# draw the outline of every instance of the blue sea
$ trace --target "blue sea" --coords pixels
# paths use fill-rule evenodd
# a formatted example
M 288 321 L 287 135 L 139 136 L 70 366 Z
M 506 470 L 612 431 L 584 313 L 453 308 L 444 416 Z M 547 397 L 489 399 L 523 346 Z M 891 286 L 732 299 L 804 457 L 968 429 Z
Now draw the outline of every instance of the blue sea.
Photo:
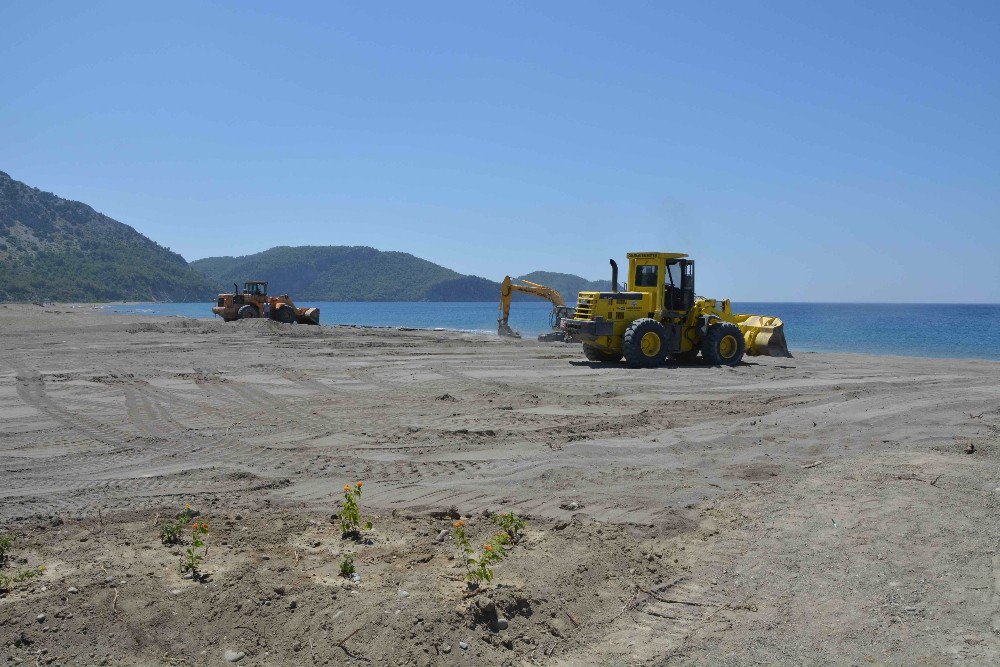
M 783 320 L 790 351 L 846 352 L 867 354 L 986 359 L 1000 361 L 1000 304 L 845 304 L 823 303 L 745 303 L 733 304 L 735 312 L 778 316 Z M 488 302 L 461 303 L 415 302 L 302 302 L 296 305 L 320 307 L 322 324 L 349 324 L 369 326 L 407 327 L 496 333 L 497 304 Z M 106 313 L 196 317 L 212 317 L 212 303 L 110 304 L 101 308 Z M 512 303 L 510 324 L 527 338 L 548 330 L 550 306 L 545 301 Z

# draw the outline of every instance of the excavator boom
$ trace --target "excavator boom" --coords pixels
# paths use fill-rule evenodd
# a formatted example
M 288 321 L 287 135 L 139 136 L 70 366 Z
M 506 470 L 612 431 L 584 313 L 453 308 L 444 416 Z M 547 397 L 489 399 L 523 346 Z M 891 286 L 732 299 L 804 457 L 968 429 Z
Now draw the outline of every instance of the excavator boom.
M 553 306 L 553 310 L 557 320 L 566 315 L 565 303 L 560 293 L 555 289 L 523 279 L 515 283 L 510 276 L 506 276 L 501 285 L 501 293 L 498 322 L 498 335 L 502 336 L 520 338 L 520 334 L 509 326 L 508 321 L 513 292 L 521 292 L 534 295 L 548 300 Z M 554 324 L 558 326 L 558 321 Z

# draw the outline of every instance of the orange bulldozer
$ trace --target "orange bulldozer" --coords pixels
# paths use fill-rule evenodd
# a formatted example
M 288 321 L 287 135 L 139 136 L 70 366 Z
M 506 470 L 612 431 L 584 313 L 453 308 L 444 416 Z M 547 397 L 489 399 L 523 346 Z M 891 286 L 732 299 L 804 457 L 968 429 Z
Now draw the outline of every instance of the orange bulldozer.
M 268 296 L 268 283 L 264 281 L 249 281 L 244 284 L 242 293 L 234 282 L 235 293 L 218 294 L 217 305 L 212 308 L 213 313 L 220 316 L 227 322 L 243 319 L 266 317 L 282 323 L 319 324 L 320 312 L 318 308 L 297 308 L 287 294 L 276 296 Z

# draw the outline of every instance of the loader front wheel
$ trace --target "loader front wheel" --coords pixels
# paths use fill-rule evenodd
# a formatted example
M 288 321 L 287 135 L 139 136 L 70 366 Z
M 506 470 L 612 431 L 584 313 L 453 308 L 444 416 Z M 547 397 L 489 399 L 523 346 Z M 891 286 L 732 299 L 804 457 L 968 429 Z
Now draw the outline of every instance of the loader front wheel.
M 616 363 L 621 360 L 622 355 L 619 352 L 618 354 L 605 352 L 597 348 L 586 345 L 583 345 L 583 351 L 585 356 L 589 361 L 601 363 Z
M 661 323 L 651 318 L 641 318 L 631 323 L 623 335 L 622 349 L 628 365 L 634 367 L 651 367 L 663 364 L 667 356 L 666 331 Z
M 742 333 L 737 325 L 730 323 L 721 323 L 709 327 L 708 332 L 702 342 L 701 351 L 704 358 L 710 365 L 719 365 L 734 366 L 740 363 L 745 353 L 745 340 Z
M 289 306 L 280 306 L 273 316 L 276 321 L 287 324 L 294 324 L 297 320 L 296 315 L 293 308 Z
M 239 308 L 238 313 L 238 319 L 248 319 L 255 318 L 259 317 L 259 311 L 255 306 L 251 304 L 247 304 Z

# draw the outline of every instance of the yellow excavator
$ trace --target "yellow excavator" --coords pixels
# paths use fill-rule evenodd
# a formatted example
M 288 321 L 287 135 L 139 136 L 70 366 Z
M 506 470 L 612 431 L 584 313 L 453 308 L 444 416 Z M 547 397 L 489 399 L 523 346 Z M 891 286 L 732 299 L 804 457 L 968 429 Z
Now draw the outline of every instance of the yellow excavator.
M 517 283 L 507 275 L 502 282 L 498 322 L 498 335 L 506 337 L 522 338 L 520 334 L 509 326 L 508 321 L 513 292 L 520 292 L 540 297 L 549 301 L 553 306 L 550 316 L 550 322 L 553 332 L 541 335 L 537 338 L 541 341 L 548 341 L 563 340 L 564 334 L 560 327 L 562 320 L 572 316 L 575 309 L 566 306 L 560 293 L 553 288 L 529 281 L 521 279 Z
M 699 354 L 710 364 L 732 366 L 739 364 L 745 354 L 790 357 L 781 319 L 769 316 L 733 313 L 729 299 L 719 300 L 695 296 L 695 262 L 683 253 L 651 252 L 629 252 L 628 286 L 619 291 L 617 263 L 612 259 L 612 292 L 580 292 L 574 316 L 560 321 L 568 342 L 580 342 L 587 360 L 600 363 L 615 363 L 624 358 L 631 367 L 649 367 L 661 365 L 669 358 L 680 361 L 692 359 Z

